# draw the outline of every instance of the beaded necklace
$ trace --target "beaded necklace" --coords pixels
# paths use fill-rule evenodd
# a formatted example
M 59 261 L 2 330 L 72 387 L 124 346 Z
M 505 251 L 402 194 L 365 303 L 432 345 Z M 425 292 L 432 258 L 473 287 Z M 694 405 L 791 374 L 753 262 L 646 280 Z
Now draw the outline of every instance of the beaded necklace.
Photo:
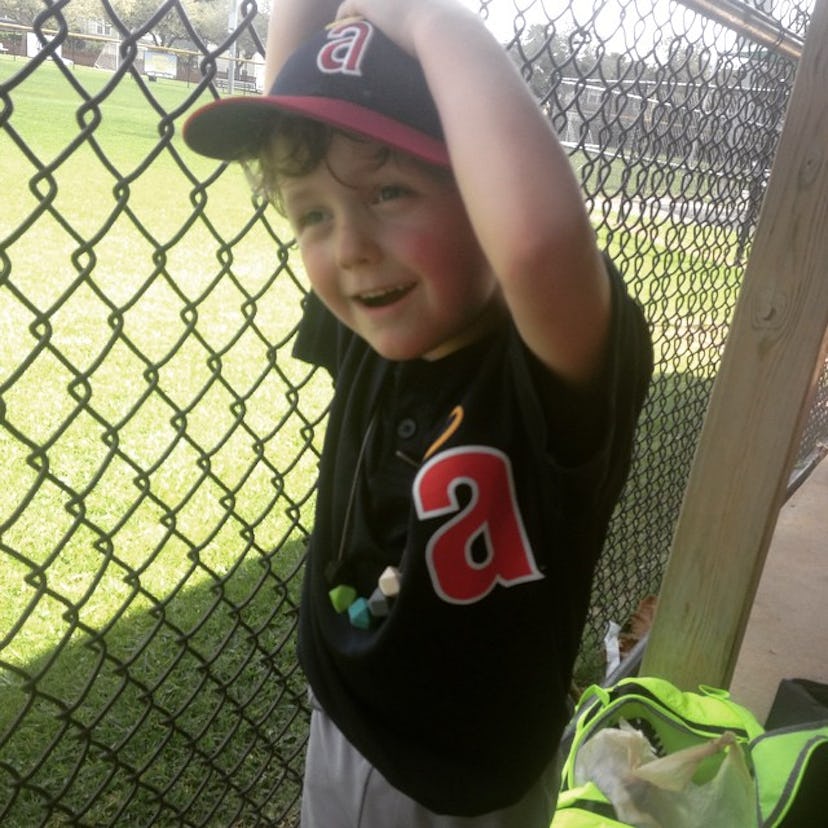
M 376 622 L 380 622 L 389 614 L 391 603 L 399 594 L 400 584 L 400 571 L 398 567 L 389 566 L 385 568 L 378 578 L 377 586 L 369 597 L 359 596 L 355 587 L 342 581 L 346 566 L 345 550 L 351 526 L 352 513 L 360 477 L 368 445 L 376 426 L 378 413 L 375 407 L 361 443 L 352 477 L 337 557 L 326 566 L 326 577 L 331 588 L 328 594 L 334 609 L 339 613 L 347 612 L 351 624 L 356 628 L 367 630 Z
M 351 562 L 346 556 L 346 548 L 352 528 L 353 516 L 360 480 L 369 446 L 377 427 L 381 402 L 377 400 L 362 438 L 351 480 L 336 558 L 330 561 L 325 568 L 325 576 L 329 589 L 328 594 L 336 613 L 347 613 L 351 624 L 359 629 L 368 630 L 387 617 L 393 602 L 398 596 L 401 584 L 401 566 L 387 566 L 382 570 L 370 595 L 360 596 L 354 583 L 355 579 Z M 451 411 L 442 431 L 424 453 L 420 462 L 398 450 L 394 453 L 396 457 L 417 469 L 438 451 L 457 430 L 464 419 L 463 407 L 457 404 Z M 464 360 L 471 353 L 470 349 L 464 349 Z

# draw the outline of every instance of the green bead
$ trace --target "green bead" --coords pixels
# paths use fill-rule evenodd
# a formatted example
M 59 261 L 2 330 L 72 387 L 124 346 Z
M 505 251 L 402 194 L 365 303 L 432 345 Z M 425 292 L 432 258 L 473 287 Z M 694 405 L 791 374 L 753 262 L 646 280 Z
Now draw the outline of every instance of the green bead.
M 357 597 L 357 591 L 353 587 L 346 585 L 338 585 L 328 592 L 332 604 L 337 613 L 343 613 L 352 605 Z

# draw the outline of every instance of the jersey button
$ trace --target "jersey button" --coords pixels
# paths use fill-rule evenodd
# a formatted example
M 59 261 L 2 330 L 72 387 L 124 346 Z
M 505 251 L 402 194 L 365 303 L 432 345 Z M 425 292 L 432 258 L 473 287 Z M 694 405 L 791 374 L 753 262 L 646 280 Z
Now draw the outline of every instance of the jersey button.
M 398 423 L 397 428 L 397 436 L 402 439 L 409 439 L 415 435 L 417 429 L 415 421 L 410 418 L 405 418 Z

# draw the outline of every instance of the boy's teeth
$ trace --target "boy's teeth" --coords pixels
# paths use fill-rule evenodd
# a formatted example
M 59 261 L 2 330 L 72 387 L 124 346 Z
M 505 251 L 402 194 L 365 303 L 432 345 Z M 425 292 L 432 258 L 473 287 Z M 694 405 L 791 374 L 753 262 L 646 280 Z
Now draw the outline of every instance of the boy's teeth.
M 389 288 L 361 294 L 359 298 L 364 303 L 370 306 L 377 306 L 389 303 L 397 299 L 409 290 L 409 286 L 399 286 L 397 287 Z
M 369 299 L 367 300 L 378 298 L 398 290 L 397 288 L 387 288 L 385 289 L 376 291 L 364 294 L 362 298 Z

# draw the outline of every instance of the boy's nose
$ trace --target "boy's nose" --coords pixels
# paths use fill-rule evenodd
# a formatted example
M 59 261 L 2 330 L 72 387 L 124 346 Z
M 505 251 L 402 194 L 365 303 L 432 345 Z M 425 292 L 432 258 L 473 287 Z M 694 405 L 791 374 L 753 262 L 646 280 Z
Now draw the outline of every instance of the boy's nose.
M 340 224 L 337 241 L 337 257 L 339 266 L 345 269 L 360 265 L 376 263 L 379 259 L 381 254 L 379 245 L 366 220 L 352 218 Z

